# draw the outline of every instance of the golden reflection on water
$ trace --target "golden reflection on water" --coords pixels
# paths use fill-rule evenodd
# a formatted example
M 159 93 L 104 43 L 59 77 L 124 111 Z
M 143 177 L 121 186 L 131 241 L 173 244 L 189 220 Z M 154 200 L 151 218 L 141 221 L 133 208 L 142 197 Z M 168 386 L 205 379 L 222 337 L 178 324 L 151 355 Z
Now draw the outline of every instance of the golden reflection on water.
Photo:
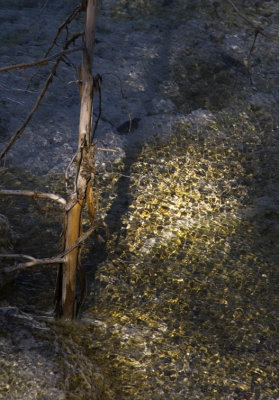
M 274 169 L 277 164 L 270 151 L 274 145 L 247 115 L 235 121 L 229 121 L 221 115 L 216 123 L 199 131 L 191 126 L 180 126 L 176 136 L 165 144 L 154 143 L 145 147 L 130 169 L 129 190 L 129 205 L 120 214 L 122 231 L 113 233 L 107 245 L 108 258 L 99 266 L 90 300 L 91 305 L 84 317 L 84 330 L 79 330 L 76 336 L 72 331 L 72 351 L 84 353 L 90 361 L 91 378 L 88 377 L 88 363 L 85 373 L 92 389 L 78 388 L 86 394 L 98 388 L 98 399 L 275 399 L 279 396 L 278 377 L 278 210 L 270 205 L 278 194 L 278 184 Z M 100 206 L 103 217 L 112 206 L 115 198 L 111 197 Z M 99 176 L 99 185 L 107 190 L 112 177 Z M 257 199 L 267 198 L 265 207 L 257 206 Z M 266 183 L 274 189 L 265 192 Z M 78 371 L 84 368 L 77 363 Z M 116 166 L 116 176 L 121 168 Z M 75 376 L 70 374 L 69 381 Z
M 222 114 L 209 126 L 198 129 L 194 126 L 178 126 L 176 135 L 166 143 L 156 141 L 146 146 L 129 166 L 117 163 L 109 173 L 99 173 L 96 179 L 99 193 L 99 218 L 108 221 L 111 236 L 100 252 L 106 251 L 106 256 L 97 266 L 95 278 L 89 266 L 86 271 L 92 284 L 82 320 L 72 325 L 59 322 L 48 322 L 53 337 L 37 333 L 37 340 L 49 340 L 59 348 L 56 364 L 63 377 L 58 379 L 57 386 L 64 392 L 67 399 L 153 399 L 275 399 L 279 396 L 278 333 L 278 222 L 278 135 L 276 131 L 267 132 L 259 127 L 253 114 L 248 112 L 232 120 Z M 16 304 L 26 295 L 26 288 L 17 287 Z M 25 390 L 25 379 L 18 381 L 15 391 Z M 49 296 L 44 296 L 41 307 L 49 306 Z M 49 229 L 54 229 L 52 218 L 48 218 Z M 12 369 L 6 372 L 10 377 L 14 374 Z M 41 296 L 49 290 L 41 288 Z M 7 178 L 16 179 L 11 175 L 6 171 Z

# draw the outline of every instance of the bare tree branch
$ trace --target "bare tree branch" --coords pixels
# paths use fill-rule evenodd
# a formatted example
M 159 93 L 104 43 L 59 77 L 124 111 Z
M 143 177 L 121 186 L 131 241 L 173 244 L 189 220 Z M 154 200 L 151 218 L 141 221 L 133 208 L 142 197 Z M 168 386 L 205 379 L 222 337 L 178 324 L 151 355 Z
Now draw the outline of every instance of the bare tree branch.
M 57 264 L 61 264 L 66 261 L 65 256 L 69 253 L 75 248 L 77 247 L 89 237 L 96 228 L 95 224 L 85 232 L 74 242 L 72 246 L 62 253 L 56 256 L 50 258 L 46 258 L 40 259 L 27 255 L 21 254 L 0 254 L 0 258 L 24 258 L 30 260 L 24 263 L 20 263 L 14 266 L 1 269 L 2 272 L 9 273 L 21 270 L 37 265 Z
M 93 142 L 98 125 L 102 112 L 102 96 L 101 92 L 102 76 L 98 74 L 94 77 L 93 78 L 93 90 L 98 92 L 99 106 L 98 114 L 97 119 L 95 123 L 94 128 L 92 134 L 91 142 Z
M 96 150 L 100 151 L 109 152 L 117 152 L 118 150 L 107 148 L 100 148 L 96 147 Z
M 60 34 L 65 27 L 72 22 L 72 21 L 76 16 L 82 9 L 81 5 L 79 5 L 75 7 L 75 8 L 67 18 L 58 28 L 55 36 L 51 45 L 48 49 L 45 54 L 45 57 L 48 57 L 47 56 L 53 48 Z
M 58 195 L 51 193 L 40 192 L 36 191 L 18 190 L 0 190 L 0 195 L 9 196 L 11 195 L 16 196 L 26 196 L 36 198 L 44 198 L 56 201 L 61 204 L 61 205 L 66 206 L 67 202 L 65 199 Z
M 87 231 L 80 235 L 80 237 L 74 242 L 72 246 L 67 249 L 62 253 L 57 256 L 59 257 L 63 257 L 69 253 L 75 248 L 77 247 L 87 239 L 97 227 L 97 225 L 93 225 L 92 227 L 87 230 Z
M 251 56 L 253 51 L 255 47 L 257 36 L 258 38 L 259 31 L 257 30 L 255 30 L 253 42 L 250 49 L 247 60 L 247 66 L 250 77 L 250 82 L 253 87 L 253 81 L 251 71 Z
M 58 56 L 55 63 L 52 68 L 51 72 L 41 92 L 36 101 L 35 105 L 21 126 L 14 134 L 6 147 L 2 152 L 0 155 L 0 160 L 5 156 L 10 149 L 14 143 L 20 136 L 21 135 L 33 116 L 33 115 L 39 107 L 40 103 L 44 96 L 48 88 L 48 87 L 52 82 L 52 81 L 57 69 L 60 62 L 63 58 L 63 54 Z M 66 42 L 64 46 L 63 51 L 67 50 L 67 47 L 76 39 L 77 35 L 81 35 L 78 33 L 74 35 Z
M 30 261 L 22 263 L 20 263 L 14 266 L 10 267 L 6 267 L 2 269 L 1 268 L 1 272 L 9 273 L 25 269 L 36 265 L 53 264 L 59 264 L 65 262 L 64 258 L 59 257 L 59 256 L 51 258 L 47 258 L 39 259 L 29 256 L 21 254 L 0 254 L 1 259 L 2 258 L 26 258 L 30 260 Z
M 14 143 L 20 136 L 21 135 L 33 116 L 33 115 L 38 108 L 40 103 L 44 96 L 48 88 L 48 87 L 51 83 L 55 74 L 60 61 L 61 61 L 62 56 L 59 56 L 54 65 L 45 85 L 37 99 L 37 100 L 33 108 L 21 126 L 13 135 L 5 149 L 1 152 L 0 156 L 0 160 L 5 156 L 10 149 Z
M 70 43 L 70 42 L 74 42 L 76 39 L 84 34 L 83 30 L 82 32 L 79 32 L 73 35 L 71 39 L 68 41 L 64 47 L 65 48 L 67 48 Z M 32 81 L 37 74 L 39 70 L 39 67 L 38 69 L 32 76 L 29 80 L 29 83 L 27 87 L 28 89 Z M 45 58 L 47 57 L 50 51 L 53 47 L 54 45 L 54 41 L 57 39 L 55 38 L 53 42 L 53 45 L 51 46 L 50 47 L 45 54 L 44 57 Z
M 273 39 L 276 38 L 271 35 L 264 32 L 264 28 L 260 25 L 261 24 L 255 23 L 248 18 L 242 13 L 241 12 L 233 2 L 232 0 L 226 0 L 232 7 L 239 16 L 243 19 L 251 26 L 255 29 L 256 32 L 261 34 L 267 38 L 269 39 Z
M 49 1 L 50 0 L 46 0 L 42 7 L 40 9 L 40 13 L 42 13 L 47 6 Z
M 17 69 L 28 68 L 36 66 L 45 64 L 52 60 L 67 54 L 82 50 L 83 48 L 82 46 L 78 46 L 73 48 L 64 50 L 60 52 L 46 58 L 32 62 L 28 63 L 15 64 L 0 68 L 0 72 L 3 72 L 8 71 L 13 69 Z M 81 33 L 78 34 L 81 35 Z

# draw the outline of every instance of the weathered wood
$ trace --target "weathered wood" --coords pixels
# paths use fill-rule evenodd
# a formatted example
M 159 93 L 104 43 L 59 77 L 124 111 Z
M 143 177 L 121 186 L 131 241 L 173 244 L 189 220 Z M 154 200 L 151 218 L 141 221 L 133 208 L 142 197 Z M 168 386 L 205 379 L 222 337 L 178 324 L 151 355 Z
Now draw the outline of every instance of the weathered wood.
M 96 16 L 97 0 L 88 0 L 86 10 L 85 24 L 84 45 L 81 70 L 81 83 L 82 87 L 81 94 L 81 101 L 78 145 L 80 150 L 77 155 L 77 169 L 75 191 L 72 195 L 69 202 L 71 205 L 74 198 L 75 200 L 74 205 L 67 211 L 65 219 L 65 250 L 71 247 L 81 235 L 81 225 L 82 211 L 85 203 L 87 188 L 89 187 L 93 172 L 92 167 L 88 167 L 88 158 L 91 154 L 92 147 L 90 143 L 91 139 L 92 120 L 93 110 L 93 81 L 92 68 L 93 50 L 95 39 Z M 80 248 L 76 247 L 66 255 L 66 261 L 61 267 L 63 272 L 58 274 L 57 290 L 58 302 L 56 309 L 59 317 L 63 319 L 70 319 L 75 318 L 76 308 L 76 278 L 79 267 L 80 252 Z
M 22 190 L 11 190 L 1 189 L 0 191 L 0 195 L 7 196 L 24 196 L 36 198 L 43 198 L 52 200 L 56 201 L 61 204 L 61 205 L 66 206 L 67 203 L 65 199 L 58 195 L 52 193 L 48 193 L 36 191 Z

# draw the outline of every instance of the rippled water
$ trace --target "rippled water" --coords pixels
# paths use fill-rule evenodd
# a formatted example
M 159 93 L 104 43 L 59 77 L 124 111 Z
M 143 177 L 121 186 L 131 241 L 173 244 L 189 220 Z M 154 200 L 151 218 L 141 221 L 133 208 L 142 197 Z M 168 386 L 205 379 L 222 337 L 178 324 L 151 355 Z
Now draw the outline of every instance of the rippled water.
M 32 317 L 25 329 L 29 333 L 27 350 L 32 353 L 32 339 L 37 352 L 44 355 L 43 367 L 57 372 L 50 379 L 53 389 L 53 398 L 139 399 L 232 398 L 238 399 L 259 398 L 275 399 L 278 395 L 278 179 L 278 129 L 268 133 L 259 129 L 253 114 L 243 113 L 237 120 L 230 120 L 222 113 L 205 128 L 198 131 L 191 126 L 177 127 L 177 134 L 167 143 L 152 143 L 144 147 L 135 159 L 115 165 L 112 171 L 96 176 L 100 199 L 99 210 L 100 218 L 105 218 L 112 233 L 105 245 L 97 244 L 87 258 L 86 267 L 90 285 L 90 292 L 81 321 L 73 324 L 54 322 L 43 316 Z M 49 310 L 51 284 L 40 293 L 25 286 L 24 281 L 33 286 L 32 278 L 45 279 L 41 273 L 24 272 L 12 290 L 15 298 L 9 302 L 20 307 L 29 300 L 28 289 L 41 310 Z M 20 371 L 17 389 L 13 387 L 13 381 L 4 362 L 4 369 L 11 382 L 12 398 L 20 398 L 25 387 L 24 372 Z M 16 317 L 11 312 L 21 335 L 23 328 L 16 318 L 27 318 L 20 314 Z M 17 294 L 18 287 L 25 300 L 20 301 Z M 53 342 L 55 346 L 47 356 L 47 349 Z M 25 365 L 30 375 L 30 360 Z M 42 389 L 42 398 L 46 398 L 46 389 Z M 15 357 L 14 343 L 10 357 Z M 31 387 L 35 385 L 31 375 Z
M 186 114 L 200 107 L 208 109 L 195 111 L 171 125 L 168 138 L 157 128 L 157 137 L 144 145 L 143 140 L 121 159 L 97 171 L 95 184 L 99 224 L 98 233 L 85 244 L 84 263 L 88 279 L 88 295 L 80 321 L 72 323 L 54 321 L 52 300 L 56 274 L 54 267 L 37 267 L 21 272 L 15 281 L 0 291 L 0 399 L 147 399 L 199 399 L 250 400 L 279 399 L 278 308 L 278 257 L 279 209 L 278 152 L 279 146 L 277 80 L 275 44 L 259 41 L 257 49 L 262 59 L 253 58 L 253 89 L 245 64 L 237 62 L 250 48 L 243 29 L 233 32 L 239 20 L 235 15 L 216 32 L 216 14 L 209 24 L 196 15 L 186 28 L 181 22 L 183 9 L 190 19 L 196 12 L 194 2 L 179 2 L 172 10 L 182 25 L 173 33 L 169 59 L 169 77 L 157 85 L 168 101 L 156 117 L 165 130 L 165 121 L 172 116 L 175 107 Z M 40 256 L 50 256 L 59 252 L 62 215 L 60 208 L 40 201 L 13 198 L 0 200 L 1 212 L 7 216 L 17 237 L 14 243 L 15 251 Z M 15 166 L 0 169 L 1 184 L 8 188 L 47 190 L 64 194 L 64 174 L 51 174 L 43 178 Z M 134 21 L 135 13 L 154 16 L 163 2 L 138 2 L 135 6 L 126 1 L 119 1 L 110 11 L 112 18 L 122 24 Z M 144 87 L 140 74 L 133 82 L 139 88 Z M 232 60 L 226 53 L 234 46 L 237 55 Z M 192 31 L 198 20 L 200 29 L 193 38 Z M 275 12 L 276 4 L 270 1 L 269 12 Z M 109 225 L 109 237 L 101 221 Z M 107 45 L 97 51 L 106 54 Z M 225 11 L 219 8 L 218 12 L 225 18 Z M 164 6 L 171 6 L 175 2 L 168 1 Z M 246 14 L 250 12 L 248 5 L 244 6 Z M 103 0 L 105 11 L 109 3 Z M 143 21 L 142 30 L 149 25 Z

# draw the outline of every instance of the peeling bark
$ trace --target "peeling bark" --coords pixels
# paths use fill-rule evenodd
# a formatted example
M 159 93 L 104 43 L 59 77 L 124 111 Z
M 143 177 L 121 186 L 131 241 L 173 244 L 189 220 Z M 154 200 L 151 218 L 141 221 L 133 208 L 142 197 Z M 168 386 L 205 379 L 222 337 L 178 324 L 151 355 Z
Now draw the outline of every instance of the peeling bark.
M 64 239 L 64 250 L 67 251 L 78 239 L 82 234 L 81 230 L 82 213 L 87 195 L 88 188 L 91 187 L 91 181 L 94 174 L 94 147 L 91 143 L 92 120 L 93 110 L 93 92 L 94 80 L 92 74 L 92 68 L 93 50 L 95 39 L 96 16 L 97 0 L 88 0 L 86 8 L 84 43 L 81 71 L 81 102 L 78 145 L 80 150 L 77 155 L 77 168 L 75 190 L 68 203 L 69 205 L 65 218 Z M 61 264 L 58 276 L 56 290 L 56 316 L 63 319 L 72 319 L 76 317 L 77 311 L 82 302 L 82 298 L 77 299 L 76 290 L 77 273 L 81 272 L 80 257 L 80 247 L 76 247 L 66 255 L 65 263 Z

